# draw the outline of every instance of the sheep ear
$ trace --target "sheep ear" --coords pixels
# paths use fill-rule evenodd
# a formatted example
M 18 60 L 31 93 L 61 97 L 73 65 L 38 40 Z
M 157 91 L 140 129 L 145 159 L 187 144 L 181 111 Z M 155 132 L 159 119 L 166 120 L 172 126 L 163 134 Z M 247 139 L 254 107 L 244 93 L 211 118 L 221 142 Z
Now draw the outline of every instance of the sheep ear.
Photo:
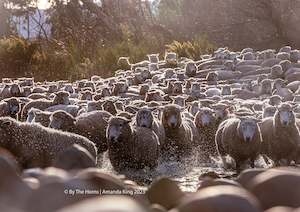
M 12 125 L 12 120 L 4 120 L 4 121 L 0 123 L 0 126 L 3 127 L 8 127 Z
M 109 117 L 105 117 L 103 118 L 104 122 L 108 123 L 110 118 Z

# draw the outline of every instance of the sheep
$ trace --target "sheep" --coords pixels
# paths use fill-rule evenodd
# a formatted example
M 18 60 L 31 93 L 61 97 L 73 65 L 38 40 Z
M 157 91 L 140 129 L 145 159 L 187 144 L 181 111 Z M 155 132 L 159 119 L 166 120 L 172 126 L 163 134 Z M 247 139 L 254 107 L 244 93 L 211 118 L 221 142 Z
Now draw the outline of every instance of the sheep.
M 183 96 L 173 96 L 175 97 L 170 97 L 172 101 L 172 104 L 174 104 L 178 105 L 182 107 L 185 107 L 186 103 L 187 97 Z
M 194 119 L 194 123 L 197 128 L 199 137 L 201 137 L 198 139 L 199 143 L 195 144 L 200 147 L 206 157 L 211 156 L 216 156 L 217 154 L 215 144 L 215 136 L 218 126 L 217 121 L 214 115 L 214 111 L 213 110 L 209 108 L 203 107 L 204 108 L 200 108 L 196 115 Z
M 158 165 L 159 149 L 159 141 L 157 135 L 150 129 L 142 127 L 133 127 L 129 125 L 130 121 L 122 117 L 111 117 L 108 121 L 108 125 L 106 133 L 108 144 L 108 155 L 112 165 L 116 171 L 121 171 L 127 168 L 142 169 L 146 167 L 154 168 Z
M 261 81 L 261 85 L 260 94 L 263 95 L 271 95 L 272 93 L 272 80 L 268 79 L 265 79 Z
M 191 123 L 184 120 L 181 113 L 181 109 L 176 105 L 169 105 L 163 106 L 161 118 L 161 122 L 165 130 L 166 137 L 165 144 L 162 150 L 165 152 L 173 150 L 178 159 L 184 156 L 190 152 L 192 148 L 192 144 L 197 136 L 193 134 L 193 131 L 196 131 L 196 127 Z
M 116 115 L 118 112 L 116 106 L 114 102 L 110 100 L 106 100 L 102 105 L 102 109 L 108 112 L 113 115 Z
M 49 127 L 48 126 L 50 122 L 50 117 L 52 113 L 51 112 L 43 111 L 40 110 L 35 108 L 31 108 L 28 113 L 28 116 L 26 122 L 31 123 L 35 123 L 40 124 L 45 127 Z
M 128 86 L 126 82 L 117 82 L 119 83 L 115 83 L 113 86 L 112 93 L 112 95 L 117 96 L 123 93 L 126 93 L 128 89 Z
M 283 99 L 283 98 L 278 95 L 272 95 L 269 99 L 268 104 L 273 105 L 271 106 L 275 106 L 280 105 Z
M 152 110 L 154 110 L 146 107 L 144 107 L 137 111 L 135 118 L 135 122 L 137 127 L 143 127 L 148 128 L 153 130 L 158 137 L 159 139 L 160 146 L 163 147 L 165 142 L 165 131 L 160 121 L 156 119 L 153 115 Z
M 87 139 L 81 136 L 69 133 L 66 133 L 44 127 L 36 124 L 22 123 L 8 117 L 2 117 L 0 120 L 0 134 L 1 138 L 0 145 L 1 147 L 5 148 L 11 152 L 16 156 L 18 162 L 22 168 L 40 167 L 43 168 L 49 166 L 51 166 L 55 159 L 58 154 L 74 144 L 80 145 L 88 150 L 95 159 L 98 152 L 97 151 L 93 143 Z
M 151 54 L 147 55 L 147 56 L 150 63 L 154 63 L 154 64 L 159 62 L 159 54 Z
M 173 66 L 177 66 L 177 54 L 174 52 L 166 52 L 165 57 L 165 61 L 167 65 Z
M 232 94 L 232 90 L 230 85 L 225 85 L 223 86 L 222 86 L 221 90 L 221 94 L 222 96 L 231 95 Z
M 197 69 L 198 69 L 195 63 L 196 62 L 190 61 L 192 62 L 188 62 L 185 66 L 185 75 L 188 77 L 195 77 L 197 73 Z
M 82 100 L 92 101 L 93 99 L 93 93 L 90 91 L 82 91 L 84 92 L 80 92 L 80 94 L 79 99 Z
M 45 111 L 50 112 L 54 112 L 60 110 L 62 110 L 70 114 L 75 117 L 76 117 L 79 112 L 81 108 L 80 106 L 74 105 L 65 105 L 59 104 L 61 105 L 55 105 L 45 109 Z
M 266 105 L 265 107 L 264 105 L 262 118 L 265 119 L 263 118 L 273 117 L 276 112 L 276 107 L 271 105 Z
M 22 111 L 21 120 L 26 120 L 27 118 L 28 112 L 32 107 L 42 110 L 44 110 L 52 106 L 57 105 L 63 104 L 64 105 L 68 105 L 70 104 L 69 97 L 69 93 L 63 91 L 59 91 L 61 92 L 56 93 L 54 98 L 52 101 L 44 100 L 34 100 L 30 102 L 27 103 L 24 107 Z
M 210 72 L 206 77 L 207 84 L 210 85 L 216 85 L 218 82 L 218 74 L 215 72 Z
M 55 129 L 67 132 L 75 133 L 79 135 L 83 136 L 87 138 L 95 144 L 98 150 L 98 153 L 101 153 L 107 150 L 106 133 L 107 121 L 112 115 L 104 111 L 95 111 L 82 114 L 75 118 L 71 115 L 63 111 L 56 111 L 50 116 L 50 120 L 49 127 Z
M 274 79 L 283 77 L 283 73 L 282 66 L 278 65 L 274 65 L 273 67 L 272 65 L 271 72 L 271 79 Z
M 289 103 L 283 103 L 278 106 L 275 116 L 263 119 L 261 126 L 261 131 L 263 139 L 263 145 L 262 152 L 268 156 L 274 161 L 274 165 L 279 165 L 281 159 L 285 159 L 289 166 L 291 161 L 295 159 L 296 150 L 300 145 L 299 125 L 296 123 L 296 119 L 295 114 L 292 107 Z
M 20 111 L 21 108 L 20 103 L 17 98 L 7 98 L 9 99 L 5 99 L 1 102 L 0 103 L 0 117 L 8 116 L 13 118 L 18 119 L 18 115 Z
M 259 155 L 262 142 L 262 137 L 259 125 L 258 124 L 258 120 L 252 117 L 245 116 L 247 117 L 232 118 L 228 119 L 221 123 L 218 129 L 216 134 L 215 141 L 218 153 L 221 158 L 225 168 L 228 167 L 225 156 L 228 155 L 232 157 L 235 161 L 236 165 L 236 170 L 240 172 L 241 163 L 249 159 L 251 167 L 254 168 L 254 164 L 255 160 Z

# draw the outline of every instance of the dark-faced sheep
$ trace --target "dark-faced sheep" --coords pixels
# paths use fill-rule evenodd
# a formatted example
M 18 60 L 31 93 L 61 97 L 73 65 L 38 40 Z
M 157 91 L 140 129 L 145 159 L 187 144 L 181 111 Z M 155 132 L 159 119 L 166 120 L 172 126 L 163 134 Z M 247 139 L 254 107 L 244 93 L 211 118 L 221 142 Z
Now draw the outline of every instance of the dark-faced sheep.
M 180 157 L 190 153 L 192 146 L 192 144 L 194 140 L 197 135 L 192 134 L 196 129 L 194 125 L 193 126 L 191 122 L 188 122 L 182 118 L 181 110 L 178 106 L 174 105 L 167 105 L 163 107 L 162 112 L 161 121 L 165 130 L 166 136 L 165 146 L 164 146 L 163 150 L 169 150 L 174 151 L 175 155 Z
M 143 127 L 151 129 L 155 132 L 159 139 L 160 145 L 161 147 L 164 146 L 165 140 L 165 131 L 160 121 L 155 118 L 151 109 L 144 107 L 146 108 L 142 108 L 137 112 L 136 117 L 136 125 L 139 127 Z
M 159 151 L 159 141 L 157 135 L 150 129 L 142 127 L 130 127 L 130 121 L 124 118 L 120 117 L 113 117 L 109 120 L 107 129 L 108 151 L 109 158 L 113 167 L 117 170 L 122 170 L 127 168 L 142 169 L 146 167 L 152 168 L 156 167 L 158 163 Z
M 198 145 L 204 154 L 205 157 L 208 158 L 208 156 L 216 156 L 217 154 L 215 143 L 215 135 L 218 128 L 218 124 L 216 119 L 214 115 L 214 111 L 212 109 L 203 107 L 205 108 L 200 108 L 195 117 L 194 122 L 197 128 L 199 137 L 197 145 Z
M 92 155 L 92 156 L 96 158 L 97 152 L 95 147 L 93 143 L 87 139 L 81 136 L 69 133 L 66 133 L 51 129 L 43 127 L 41 125 L 17 122 L 15 119 L 4 117 L 0 119 L 0 135 L 1 137 L 0 146 L 12 152 L 16 156 L 19 163 L 23 168 L 38 167 L 45 167 L 50 166 L 60 152 L 74 144 L 80 145 L 87 149 Z
M 5 99 L 1 102 L 0 103 L 0 117 L 3 117 L 8 116 L 13 118 L 18 119 L 18 115 L 20 111 L 21 108 L 20 103 L 17 98 L 7 98 L 9 99 Z
M 239 118 L 232 118 L 228 119 L 221 123 L 217 131 L 215 140 L 218 152 L 221 157 L 223 163 L 225 168 L 227 167 L 227 164 L 225 156 L 228 155 L 232 157 L 235 161 L 237 170 L 240 171 L 241 163 L 249 159 L 251 167 L 254 168 L 254 164 L 255 160 L 259 154 L 262 141 L 262 138 L 259 126 L 257 120 L 251 117 L 243 117 Z

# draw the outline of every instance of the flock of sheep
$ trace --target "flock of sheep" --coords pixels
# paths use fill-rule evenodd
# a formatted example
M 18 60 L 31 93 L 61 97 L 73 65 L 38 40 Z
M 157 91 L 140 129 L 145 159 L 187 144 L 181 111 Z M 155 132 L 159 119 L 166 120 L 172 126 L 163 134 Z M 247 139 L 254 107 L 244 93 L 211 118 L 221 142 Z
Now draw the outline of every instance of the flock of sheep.
M 106 153 L 112 166 L 119 173 L 129 168 L 135 170 L 156 168 L 161 160 L 171 160 L 180 161 L 197 153 L 199 162 L 211 162 L 215 158 L 220 157 L 225 169 L 235 168 L 239 174 L 245 165 L 256 166 L 255 162 L 261 155 L 267 165 L 275 167 L 280 166 L 297 166 L 300 162 L 300 104 L 300 50 L 294 50 L 288 45 L 277 51 L 273 50 L 255 51 L 248 47 L 239 52 L 233 52 L 221 47 L 211 55 L 202 55 L 200 61 L 194 61 L 188 58 L 178 58 L 176 53 L 170 52 L 165 54 L 164 60 L 160 60 L 158 53 L 149 55 L 147 60 L 132 65 L 126 57 L 119 58 L 118 63 L 119 68 L 114 77 L 104 79 L 97 76 L 71 83 L 67 81 L 47 82 L 35 82 L 33 78 L 2 79 L 0 94 L 0 170 L 7 166 L 18 167 L 22 176 L 22 183 L 29 184 L 31 188 L 42 184 L 41 175 L 55 175 L 37 168 L 55 167 L 69 173 L 102 165 L 100 158 Z M 271 208 L 262 202 L 251 201 L 250 195 L 241 189 L 235 192 L 249 201 L 249 205 L 240 203 L 246 211 L 260 211 L 258 205 L 262 204 L 264 209 Z M 300 175 L 293 170 L 283 171 L 275 168 L 265 172 L 273 174 L 284 174 L 297 178 L 295 185 L 300 189 Z M 196 201 L 195 206 L 178 207 L 176 211 L 195 211 L 202 194 L 189 202 Z M 176 194 L 178 188 L 167 180 L 165 187 L 166 191 Z M 154 196 L 161 194 L 154 189 L 155 195 L 149 197 L 152 187 L 148 191 L 148 198 L 152 204 L 163 200 Z M 158 204 L 166 210 L 179 206 L 175 202 Z M 216 185 L 231 185 L 235 182 L 217 181 L 204 181 Z M 97 175 L 92 171 L 78 176 L 82 180 Z M 249 172 L 248 180 L 263 171 L 255 169 Z M 145 211 L 131 203 L 133 208 L 117 211 Z M 103 180 L 97 183 L 107 184 L 109 176 L 97 176 Z M 234 192 L 222 188 L 225 196 L 234 196 Z M 282 206 L 300 207 L 300 201 L 295 200 L 292 205 L 287 204 Z M 29 206 L 25 206 L 26 211 L 39 211 Z M 240 211 L 237 206 L 226 211 Z M 224 211 L 220 209 L 210 209 L 203 211 Z M 152 211 L 165 211 L 159 207 Z M 249 182 L 238 182 L 243 186 Z M 54 206 L 53 210 L 42 211 L 54 211 L 59 208 Z

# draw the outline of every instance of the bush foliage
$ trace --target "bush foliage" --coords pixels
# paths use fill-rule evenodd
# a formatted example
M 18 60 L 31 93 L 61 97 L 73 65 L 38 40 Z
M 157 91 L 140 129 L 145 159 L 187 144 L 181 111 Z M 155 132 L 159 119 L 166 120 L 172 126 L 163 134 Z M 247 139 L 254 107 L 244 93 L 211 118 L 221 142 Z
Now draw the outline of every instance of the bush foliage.
M 162 41 L 155 40 L 154 38 L 148 38 L 141 41 L 137 44 L 133 42 L 128 38 L 113 45 L 97 47 L 95 54 L 90 58 L 84 57 L 75 45 L 66 46 L 58 41 L 53 40 L 49 43 L 38 41 L 28 41 L 22 38 L 16 37 L 9 37 L 0 40 L 0 77 L 11 77 L 15 78 L 24 76 L 29 77 L 34 76 L 38 81 L 49 80 L 56 80 L 61 79 L 74 80 L 82 78 L 86 78 L 96 74 L 105 77 L 111 76 L 118 69 L 117 64 L 118 58 L 122 56 L 126 56 L 130 57 L 130 62 L 135 63 L 147 58 L 147 54 L 156 53 L 161 53 L 161 56 L 165 51 L 164 45 L 167 51 L 174 51 L 181 57 L 188 57 L 198 60 L 201 54 L 211 53 L 215 47 L 205 38 L 199 38 L 189 42 L 183 42 L 173 41 L 171 44 L 167 45 Z

